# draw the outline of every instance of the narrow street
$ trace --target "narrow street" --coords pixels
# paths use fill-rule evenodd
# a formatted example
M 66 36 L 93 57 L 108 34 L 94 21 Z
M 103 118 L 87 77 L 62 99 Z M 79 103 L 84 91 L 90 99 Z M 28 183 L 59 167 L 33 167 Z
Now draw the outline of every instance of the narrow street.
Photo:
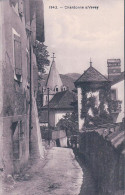
M 23 179 L 15 182 L 14 186 L 8 185 L 10 186 L 4 186 L 4 190 L 2 194 L 3 195 L 55 195 L 78 195 L 80 192 L 81 187 L 83 179 L 83 173 L 81 168 L 76 160 L 73 152 L 72 149 L 55 147 L 49 150 L 48 149 L 48 153 L 44 162 L 40 162 L 37 164 L 32 166 L 27 172 L 28 179 Z

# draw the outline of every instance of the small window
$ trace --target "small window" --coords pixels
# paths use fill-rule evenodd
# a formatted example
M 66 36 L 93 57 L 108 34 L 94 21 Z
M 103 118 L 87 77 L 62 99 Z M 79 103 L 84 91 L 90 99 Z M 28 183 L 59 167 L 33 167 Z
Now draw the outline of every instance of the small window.
M 116 89 L 112 89 L 111 92 L 111 98 L 112 100 L 116 100 Z
M 19 124 L 20 132 L 20 139 L 23 139 L 24 137 L 24 133 L 23 124 L 21 120 Z
M 19 128 L 18 121 L 13 123 L 12 124 L 12 128 L 11 126 L 12 130 L 12 134 L 13 148 L 13 156 L 14 160 L 17 159 L 19 159 L 19 153 L 20 155 L 19 151 L 20 147 L 19 149 Z
M 20 37 L 14 34 L 14 54 L 15 68 L 15 72 L 16 78 L 14 79 L 18 81 L 21 82 L 22 70 L 22 56 L 21 45 L 21 41 Z
M 63 91 L 66 91 L 66 86 L 63 86 Z
M 55 92 L 58 92 L 59 91 L 59 87 L 56 85 L 54 89 Z
M 29 53 L 27 49 L 26 53 L 27 51 L 26 55 L 27 59 L 27 79 L 29 83 L 30 81 L 30 66 Z

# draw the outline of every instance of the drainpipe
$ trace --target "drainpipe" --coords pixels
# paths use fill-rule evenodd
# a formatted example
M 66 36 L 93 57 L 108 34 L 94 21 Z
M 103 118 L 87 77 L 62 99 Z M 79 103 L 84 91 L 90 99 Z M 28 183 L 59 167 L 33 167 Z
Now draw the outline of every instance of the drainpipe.
M 30 104 L 29 119 L 29 151 L 31 151 L 31 132 L 33 127 L 32 126 L 32 51 L 31 44 L 32 46 L 31 41 L 32 37 L 31 36 L 31 30 L 30 32 L 29 41 L 29 45 L 30 59 Z

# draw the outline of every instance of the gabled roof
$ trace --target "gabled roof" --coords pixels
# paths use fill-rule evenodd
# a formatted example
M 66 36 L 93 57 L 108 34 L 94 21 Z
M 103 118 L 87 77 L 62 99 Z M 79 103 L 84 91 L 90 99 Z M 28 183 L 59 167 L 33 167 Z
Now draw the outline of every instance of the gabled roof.
M 55 94 L 51 101 L 50 100 L 49 107 L 51 109 L 73 109 L 73 107 L 72 103 L 77 100 L 76 99 L 76 98 L 74 93 L 67 90 L 66 91 L 60 92 Z M 43 107 L 41 108 L 43 109 L 47 109 L 48 107 L 48 105 L 47 105 Z
M 125 71 L 120 73 L 122 74 L 118 76 L 111 82 L 111 85 L 113 85 L 121 81 L 125 80 Z
M 91 66 L 85 71 L 84 72 L 75 82 L 75 84 L 79 83 L 88 82 L 94 82 L 92 81 L 102 82 L 109 81 L 107 78 L 94 68 Z
M 63 84 L 57 69 L 56 70 L 56 65 L 54 60 L 53 59 L 52 63 L 49 73 L 46 84 L 46 87 L 51 88 L 49 89 L 54 90 L 55 86 L 58 86 L 60 89 L 63 85 Z

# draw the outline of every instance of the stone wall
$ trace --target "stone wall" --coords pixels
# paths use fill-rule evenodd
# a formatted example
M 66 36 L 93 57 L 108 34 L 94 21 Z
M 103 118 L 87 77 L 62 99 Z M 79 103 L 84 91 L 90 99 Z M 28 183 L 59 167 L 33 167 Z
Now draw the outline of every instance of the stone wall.
M 99 195 L 112 195 L 116 194 L 124 189 L 124 174 L 125 176 L 124 161 L 125 153 L 123 149 L 123 143 L 116 148 L 112 145 L 110 141 L 105 137 L 104 137 L 97 132 L 92 131 L 88 132 L 81 133 L 80 138 L 80 146 L 79 151 L 83 156 L 85 160 L 85 161 L 89 166 L 92 172 L 92 174 L 95 180 L 96 186 L 99 192 Z

